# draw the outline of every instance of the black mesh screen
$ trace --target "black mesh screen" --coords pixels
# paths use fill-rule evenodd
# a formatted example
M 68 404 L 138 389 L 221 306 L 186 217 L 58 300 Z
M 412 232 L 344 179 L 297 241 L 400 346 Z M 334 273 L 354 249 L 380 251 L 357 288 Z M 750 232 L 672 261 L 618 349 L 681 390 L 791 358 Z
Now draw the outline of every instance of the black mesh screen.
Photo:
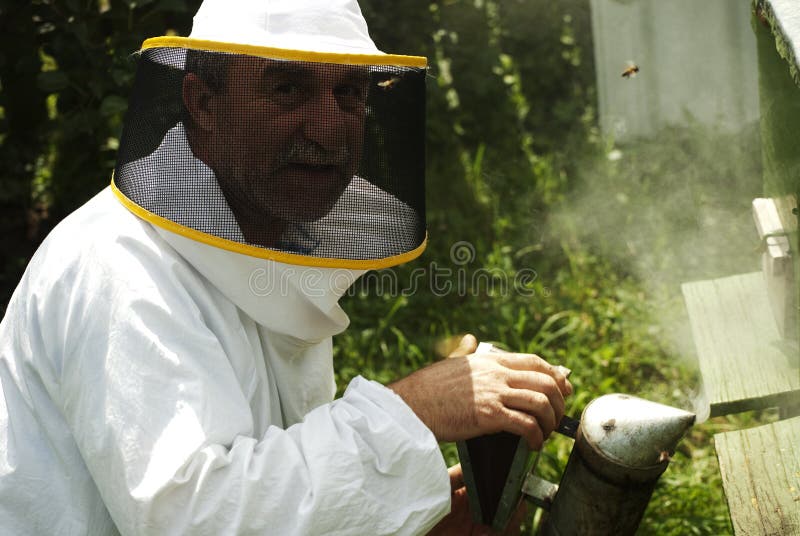
M 190 229 L 249 246 L 314 257 L 354 260 L 379 260 L 409 252 L 420 246 L 425 239 L 424 192 L 425 69 L 417 68 L 290 61 L 235 54 L 164 47 L 143 50 L 121 140 L 114 181 L 120 192 L 144 209 Z

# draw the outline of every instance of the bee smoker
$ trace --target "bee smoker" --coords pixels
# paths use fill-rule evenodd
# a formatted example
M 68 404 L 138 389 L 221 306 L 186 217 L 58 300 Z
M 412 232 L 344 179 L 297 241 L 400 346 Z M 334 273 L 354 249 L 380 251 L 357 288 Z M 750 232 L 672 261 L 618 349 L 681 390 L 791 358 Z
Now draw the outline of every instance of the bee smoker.
M 694 423 L 695 415 L 679 409 L 623 394 L 600 396 L 587 406 L 576 429 L 561 425 L 576 440 L 559 485 L 545 481 L 528 471 L 530 454 L 522 440 L 518 439 L 516 450 L 505 447 L 505 453 L 515 452 L 509 461 L 485 454 L 492 450 L 488 442 L 508 442 L 508 437 L 498 435 L 475 438 L 459 445 L 470 504 L 476 521 L 491 525 L 496 530 L 503 530 L 522 494 L 549 512 L 540 527 L 540 533 L 546 536 L 597 535 L 633 535 L 638 527 L 659 477 L 665 471 L 675 447 L 688 428 Z M 493 479 L 505 481 L 502 492 L 493 491 L 480 476 L 502 472 Z M 489 509 L 485 506 L 497 497 L 496 505 Z M 480 448 L 468 444 L 477 440 Z
M 542 535 L 621 535 L 634 534 L 640 522 L 659 477 L 665 470 L 676 445 L 686 431 L 695 422 L 695 415 L 679 409 L 626 395 L 615 394 L 600 397 L 589 404 L 584 410 L 569 460 L 551 504 L 549 515 L 541 527 Z

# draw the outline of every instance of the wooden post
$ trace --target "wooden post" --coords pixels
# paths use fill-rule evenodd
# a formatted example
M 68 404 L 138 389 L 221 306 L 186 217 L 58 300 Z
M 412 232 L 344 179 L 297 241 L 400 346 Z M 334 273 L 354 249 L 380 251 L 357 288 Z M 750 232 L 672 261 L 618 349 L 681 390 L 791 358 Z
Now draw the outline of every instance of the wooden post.
M 797 66 L 792 64 L 796 59 L 791 53 L 793 36 L 785 35 L 778 17 L 782 14 L 774 11 L 773 3 L 777 6 L 780 2 L 770 2 L 759 0 L 756 7 L 757 15 L 754 19 L 758 53 L 759 77 L 759 95 L 765 192 L 769 197 L 778 197 L 798 192 L 798 178 L 800 171 L 800 145 L 798 121 L 800 117 L 800 77 Z M 794 39 L 800 39 L 798 34 Z
M 757 41 L 759 73 L 759 92 L 764 190 L 765 196 L 773 198 L 794 198 L 795 202 L 800 195 L 800 86 L 800 68 L 795 51 L 800 40 L 800 26 L 790 24 L 791 20 L 787 15 L 793 8 L 786 2 L 779 0 L 755 0 L 756 16 L 754 22 Z M 800 251 L 797 233 L 789 234 L 791 252 L 794 266 L 794 306 L 796 311 L 800 302 Z M 797 217 L 788 211 L 781 216 L 791 221 L 782 222 L 786 229 L 797 229 Z M 800 323 L 800 315 L 795 315 L 795 323 Z M 800 325 L 793 331 L 800 334 Z M 796 357 L 800 362 L 800 352 Z

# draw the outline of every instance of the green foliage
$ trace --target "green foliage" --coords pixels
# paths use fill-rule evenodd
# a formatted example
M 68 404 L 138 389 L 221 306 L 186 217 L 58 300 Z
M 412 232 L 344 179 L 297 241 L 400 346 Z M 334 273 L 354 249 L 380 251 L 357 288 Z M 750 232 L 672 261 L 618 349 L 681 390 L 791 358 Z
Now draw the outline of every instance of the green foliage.
M 760 144 L 755 126 L 740 133 L 722 133 L 700 126 L 668 130 L 653 138 L 617 148 L 599 136 L 595 123 L 593 73 L 587 2 L 448 2 L 431 4 L 431 42 L 422 48 L 396 40 L 392 51 L 428 54 L 436 84 L 429 84 L 429 226 L 431 237 L 428 252 L 414 265 L 391 270 L 399 288 L 411 288 L 415 268 L 428 275 L 450 267 L 449 279 L 456 288 L 461 269 L 468 288 L 444 293 L 435 290 L 431 278 L 402 299 L 378 285 L 343 301 L 353 321 L 350 329 L 336 339 L 340 387 L 363 370 L 387 383 L 441 356 L 441 342 L 466 331 L 508 349 L 532 352 L 571 368 L 576 394 L 568 400 L 568 413 L 578 416 L 588 402 L 604 393 L 625 392 L 691 410 L 699 383 L 694 366 L 680 354 L 692 356 L 679 291 L 679 282 L 751 269 L 753 245 L 746 238 L 752 231 L 746 204 L 759 187 L 760 167 L 752 149 Z M 658 486 L 640 529 L 641 534 L 731 534 L 731 528 L 711 439 L 723 422 L 695 426 Z M 558 481 L 571 448 L 571 440 L 558 437 L 549 440 L 538 468 L 542 476 Z M 489 273 L 509 281 L 526 268 L 536 275 L 520 287 L 471 287 L 475 273 Z M 454 263 L 453 245 L 467 239 L 475 251 L 468 264 Z M 458 460 L 453 444 L 441 447 L 450 464 Z M 390 318 L 392 329 L 375 325 L 375 318 Z
M 653 319 L 652 301 L 633 276 L 619 275 L 608 262 L 585 251 L 574 251 L 565 245 L 559 248 L 565 264 L 550 278 L 536 279 L 529 285 L 534 291 L 526 295 L 483 292 L 468 296 L 440 295 L 422 286 L 411 296 L 394 296 L 376 292 L 353 295 L 343 301 L 352 321 L 350 328 L 335 340 L 335 353 L 340 389 L 357 373 L 388 383 L 437 358 L 440 353 L 440 341 L 469 330 L 479 338 L 510 349 L 533 352 L 573 370 L 571 380 L 577 393 L 567 400 L 567 414 L 578 416 L 589 401 L 605 393 L 624 392 L 669 404 L 689 408 L 698 382 L 692 368 L 669 352 L 660 339 L 657 319 Z M 730 534 L 730 529 L 711 437 L 720 424 L 698 426 L 682 446 L 658 487 L 642 525 L 641 534 Z M 566 464 L 572 441 L 554 436 L 547 444 L 537 471 L 543 477 L 557 481 Z M 505 273 L 512 255 L 501 249 L 483 256 L 481 269 Z M 441 445 L 449 464 L 458 461 L 453 444 Z M 399 286 L 408 288 L 409 272 L 398 276 L 403 281 Z
M 105 0 L 87 2 L 44 0 L 23 3 L 0 0 L 0 9 L 5 29 L 0 35 L 0 166 L 3 172 L 0 188 L 0 206 L 4 215 L 0 220 L 0 231 L 8 241 L 0 268 L 0 303 L 3 309 L 29 257 L 49 229 L 58 221 L 108 184 L 114 164 L 116 148 L 134 72 L 131 56 L 145 38 L 175 32 L 186 34 L 200 0 L 146 1 L 141 2 Z

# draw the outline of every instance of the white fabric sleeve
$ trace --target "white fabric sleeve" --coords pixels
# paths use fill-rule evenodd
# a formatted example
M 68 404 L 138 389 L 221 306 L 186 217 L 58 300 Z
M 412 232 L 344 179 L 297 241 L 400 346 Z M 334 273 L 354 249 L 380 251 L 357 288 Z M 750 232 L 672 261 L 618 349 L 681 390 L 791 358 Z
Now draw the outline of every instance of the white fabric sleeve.
M 312 410 L 303 421 L 285 430 L 271 425 L 262 437 L 253 437 L 253 416 L 241 383 L 248 380 L 238 377 L 209 325 L 228 322 L 235 329 L 238 315 L 222 311 L 218 318 L 197 305 L 194 295 L 180 285 L 180 265 L 154 279 L 146 259 L 120 257 L 117 262 L 126 268 L 126 277 L 95 267 L 69 279 L 46 292 L 62 304 L 45 312 L 56 329 L 42 334 L 50 355 L 64 356 L 43 369 L 52 399 L 58 403 L 81 454 L 118 529 L 123 535 L 344 534 L 423 534 L 450 509 L 450 489 L 446 468 L 434 436 L 395 393 L 380 385 L 357 377 L 341 399 Z

